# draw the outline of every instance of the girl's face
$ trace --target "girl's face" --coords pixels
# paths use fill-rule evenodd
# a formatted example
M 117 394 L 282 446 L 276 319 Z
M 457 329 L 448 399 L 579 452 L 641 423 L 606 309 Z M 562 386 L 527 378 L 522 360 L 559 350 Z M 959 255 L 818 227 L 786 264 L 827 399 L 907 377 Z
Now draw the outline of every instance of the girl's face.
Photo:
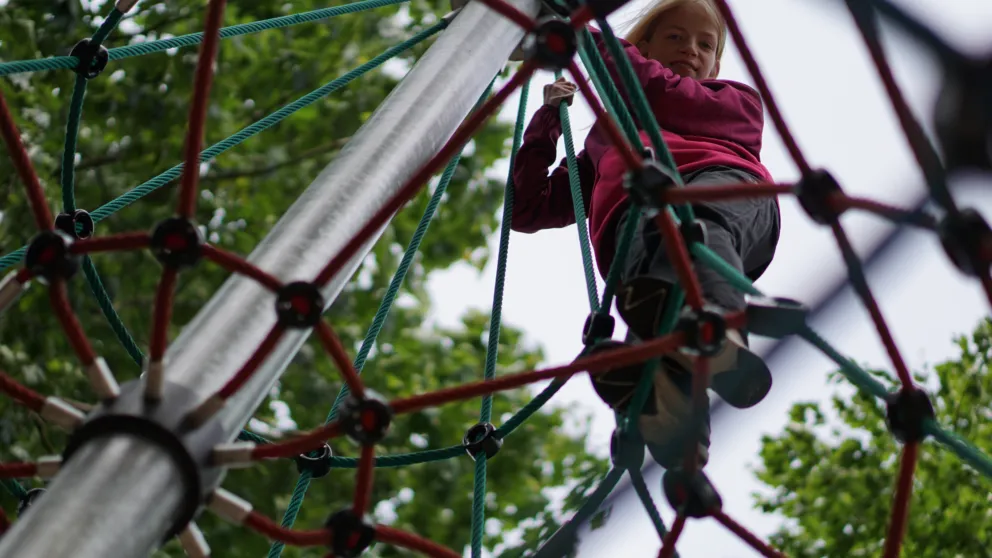
M 681 76 L 702 79 L 716 78 L 719 71 L 719 61 L 716 56 L 719 33 L 719 27 L 704 7 L 697 3 L 693 2 L 684 4 L 665 13 L 657 20 L 649 37 L 638 44 L 638 48 L 645 57 L 658 61 Z

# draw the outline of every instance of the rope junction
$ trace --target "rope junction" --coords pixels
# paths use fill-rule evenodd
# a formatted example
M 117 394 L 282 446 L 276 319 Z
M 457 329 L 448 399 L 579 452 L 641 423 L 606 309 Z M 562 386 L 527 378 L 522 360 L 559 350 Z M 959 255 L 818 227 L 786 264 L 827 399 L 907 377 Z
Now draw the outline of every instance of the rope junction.
M 212 417 L 240 389 L 288 329 L 314 329 L 345 382 L 323 425 L 303 435 L 275 443 L 243 430 L 237 443 L 218 445 L 212 453 L 215 466 L 233 466 L 274 458 L 295 459 L 301 475 L 280 525 L 253 510 L 250 504 L 219 488 L 202 505 L 275 541 L 268 557 L 279 557 L 285 545 L 328 546 L 333 556 L 356 556 L 376 540 L 441 557 L 461 555 L 420 537 L 367 520 L 374 469 L 440 461 L 468 454 L 476 463 L 470 548 L 473 558 L 482 556 L 487 463 L 515 429 L 540 409 L 572 375 L 631 366 L 651 367 L 662 354 L 678 349 L 706 355 L 705 326 L 746 327 L 754 334 L 777 338 L 796 334 L 824 352 L 854 385 L 886 401 L 890 430 L 904 445 L 884 556 L 898 556 L 907 521 L 909 495 L 920 444 L 929 436 L 952 450 L 966 463 L 992 478 L 992 459 L 936 423 L 928 396 L 915 385 L 867 283 L 864 272 L 839 219 L 848 210 L 867 211 L 894 222 L 936 232 L 953 264 L 979 280 L 992 304 L 992 230 L 976 211 L 957 207 L 946 182 L 950 172 L 966 167 L 992 168 L 992 64 L 971 60 L 887 0 L 845 1 L 874 62 L 941 216 L 917 213 L 846 195 L 829 172 L 811 167 L 793 137 L 726 1 L 717 0 L 731 35 L 802 178 L 794 185 L 741 185 L 682 190 L 682 180 L 628 59 L 605 17 L 624 3 L 604 0 L 550 1 L 537 21 L 502 0 L 479 0 L 526 30 L 530 38 L 521 67 L 497 93 L 487 90 L 474 111 L 444 147 L 401 188 L 312 282 L 284 283 L 238 256 L 206 243 L 192 220 L 200 163 L 214 158 L 447 28 L 449 16 L 386 52 L 204 150 L 201 146 L 214 57 L 221 39 L 398 4 L 405 0 L 371 0 L 223 28 L 224 0 L 209 2 L 204 32 L 108 50 L 102 45 L 135 2 L 120 0 L 92 37 L 79 42 L 68 57 L 0 63 L 0 75 L 70 68 L 77 74 L 70 104 L 61 179 L 63 211 L 54 219 L 4 97 L 0 93 L 0 131 L 26 192 L 39 233 L 29 245 L 0 258 L 0 272 L 20 265 L 0 282 L 0 311 L 9 306 L 34 278 L 48 285 L 52 307 L 95 389 L 108 405 L 121 393 L 112 372 L 92 348 L 70 306 L 65 284 L 80 268 L 123 347 L 146 370 L 145 399 L 162 398 L 162 363 L 177 274 L 206 259 L 233 273 L 251 277 L 276 295 L 277 324 L 236 375 L 184 418 L 184 426 L 194 429 Z M 635 175 L 660 168 L 674 183 L 630 192 L 636 207 L 651 214 L 663 233 L 669 257 L 678 267 L 681 287 L 666 303 L 660 337 L 632 346 L 607 345 L 615 326 L 609 312 L 634 228 L 626 226 L 601 297 L 596 288 L 567 104 L 560 111 L 590 311 L 583 333 L 584 354 L 571 364 L 496 377 L 496 362 L 513 201 L 513 183 L 507 179 L 485 371 L 481 381 L 388 401 L 367 390 L 359 376 L 458 163 L 460 149 L 514 91 L 521 88 L 510 165 L 522 140 L 529 79 L 538 70 L 569 72 Z M 894 393 L 835 349 L 806 324 L 807 308 L 792 300 L 768 297 L 692 234 L 694 218 L 690 203 L 707 200 L 794 194 L 811 219 L 831 229 L 847 264 L 853 287 L 868 311 L 902 385 Z M 89 213 L 75 205 L 73 159 L 87 82 L 98 77 L 110 61 L 201 44 L 183 162 Z M 626 472 L 656 528 L 661 545 L 659 557 L 675 556 L 675 545 L 688 518 L 713 517 L 765 556 L 782 556 L 721 511 L 721 496 L 695 463 L 695 441 L 691 440 L 683 468 L 664 474 L 664 494 L 678 514 L 670 530 L 663 524 L 640 471 L 645 452 L 635 421 L 651 386 L 651 374 L 644 374 L 627 416 L 619 416 L 611 450 L 613 466 L 582 507 L 536 556 L 561 556 L 575 541 L 575 531 L 599 506 Z M 352 360 L 321 313 L 325 305 L 319 291 L 378 229 L 447 164 L 356 357 Z M 879 14 L 922 42 L 943 61 L 949 76 L 937 128 L 949 164 L 946 170 L 896 85 L 878 39 Z M 117 314 L 89 256 L 96 252 L 149 249 L 162 265 L 149 352 L 144 355 Z M 398 415 L 481 396 L 480 422 L 469 429 L 461 445 L 404 454 L 375 456 L 375 446 Z M 292 529 L 310 483 L 337 468 L 358 468 L 353 506 L 334 514 L 323 529 L 303 531 Z M 180 177 L 176 215 L 159 223 L 152 232 L 93 236 L 98 222 Z M 716 316 L 705 312 L 693 265 L 710 266 L 752 298 L 745 312 Z M 61 400 L 39 395 L 0 371 L 0 393 L 70 431 L 84 425 L 84 414 Z M 56 476 L 61 460 L 49 458 L 33 462 L 0 464 L 0 483 L 26 507 L 42 492 L 28 491 L 15 479 Z M 492 394 L 552 378 L 552 383 L 499 428 L 492 424 Z M 616 83 L 585 25 L 595 19 L 621 79 Z M 706 357 L 697 358 L 693 379 L 694 405 L 705 404 L 708 370 Z M 363 445 L 358 458 L 332 455 L 327 440 L 345 435 Z M 199 530 L 191 523 L 179 536 L 190 555 L 207 555 Z M 578 54 L 589 73 L 595 93 L 573 59 Z M 641 141 L 634 118 L 649 135 L 650 149 Z M 10 526 L 0 509 L 0 536 Z

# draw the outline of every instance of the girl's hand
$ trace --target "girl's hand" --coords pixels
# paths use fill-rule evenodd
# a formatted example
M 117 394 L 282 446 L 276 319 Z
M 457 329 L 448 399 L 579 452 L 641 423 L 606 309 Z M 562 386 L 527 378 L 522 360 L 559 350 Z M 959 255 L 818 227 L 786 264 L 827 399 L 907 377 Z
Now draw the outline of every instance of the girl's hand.
M 544 87 L 544 104 L 556 108 L 563 102 L 571 106 L 575 92 L 577 91 L 577 86 L 562 77 Z

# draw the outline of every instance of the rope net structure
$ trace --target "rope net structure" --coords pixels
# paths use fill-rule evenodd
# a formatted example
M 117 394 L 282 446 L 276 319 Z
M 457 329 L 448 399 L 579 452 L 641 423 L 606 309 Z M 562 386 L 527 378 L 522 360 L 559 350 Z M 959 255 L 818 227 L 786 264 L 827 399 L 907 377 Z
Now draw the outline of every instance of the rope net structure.
M 457 13 L 213 146 L 201 147 L 214 60 L 221 39 L 397 4 L 406 0 L 372 0 L 223 28 L 224 0 L 212 0 L 207 7 L 204 32 L 109 50 L 101 46 L 136 1 L 120 0 L 97 31 L 66 57 L 0 63 L 0 75 L 66 69 L 76 71 L 61 179 L 63 211 L 54 218 L 5 100 L 0 93 L 0 133 L 27 195 L 39 232 L 28 246 L 0 258 L 0 271 L 11 270 L 0 284 L 0 312 L 33 280 L 47 284 L 53 309 L 97 393 L 107 402 L 121 394 L 114 376 L 89 343 L 69 304 L 65 282 L 81 267 L 116 334 L 135 362 L 145 362 L 144 396 L 151 401 L 162 396 L 162 361 L 177 274 L 204 258 L 230 272 L 250 277 L 278 296 L 279 322 L 233 378 L 185 417 L 184 425 L 194 429 L 215 414 L 245 384 L 287 328 L 313 328 L 345 381 L 323 425 L 297 437 L 275 443 L 243 430 L 239 441 L 213 448 L 213 466 L 241 466 L 273 458 L 296 459 L 302 472 L 281 523 L 254 512 L 250 504 L 219 488 L 199 504 L 274 541 L 269 558 L 280 556 L 285 545 L 329 547 L 332 556 L 356 556 L 376 540 L 442 558 L 461 554 L 418 536 L 366 520 L 375 469 L 471 456 L 476 464 L 471 556 L 482 556 L 486 468 L 505 438 L 550 400 L 570 376 L 629 366 L 652 366 L 662 354 L 680 349 L 698 356 L 706 324 L 700 317 L 703 301 L 693 265 L 710 266 L 750 297 L 746 311 L 719 316 L 721 324 L 774 338 L 797 335 L 825 353 L 854 385 L 885 401 L 891 431 L 904 444 L 884 553 L 886 558 L 897 557 L 905 530 L 914 469 L 921 443 L 929 437 L 959 455 L 964 462 L 992 478 L 992 459 L 936 422 L 927 394 L 916 386 L 871 293 L 859 260 L 838 218 L 849 210 L 867 211 L 894 222 L 935 231 L 955 266 L 979 280 L 992 304 L 992 230 L 976 211 L 957 207 L 948 187 L 949 172 L 964 166 L 992 167 L 992 65 L 969 59 L 887 0 L 845 0 L 874 62 L 941 215 L 910 211 L 846 195 L 827 171 L 812 168 L 790 132 L 726 0 L 716 0 L 771 118 L 802 176 L 796 184 L 735 185 L 686 190 L 625 53 L 605 18 L 625 2 L 602 0 L 546 4 L 541 20 L 531 18 L 503 0 L 476 0 L 509 19 L 552 50 L 531 49 L 511 79 L 493 95 L 490 88 L 451 139 L 384 206 L 312 281 L 286 284 L 242 258 L 203 241 L 193 221 L 200 163 L 214 158 L 445 29 Z M 619 275 L 634 229 L 626 226 L 602 295 L 597 292 L 567 104 L 560 108 L 590 310 L 583 355 L 570 364 L 497 377 L 496 361 L 513 200 L 513 180 L 507 180 L 488 348 L 482 380 L 387 402 L 365 388 L 360 373 L 458 163 L 460 148 L 514 91 L 522 89 L 510 162 L 521 142 L 530 76 L 541 70 L 569 73 L 623 155 L 632 174 L 657 165 L 673 178 L 674 187 L 660 189 L 639 210 L 651 211 L 664 236 L 666 250 L 679 271 L 680 289 L 666 301 L 661 337 L 633 345 L 595 352 L 612 334 L 611 308 Z M 697 239 L 680 233 L 693 223 L 692 201 L 795 194 L 810 218 L 831 229 L 848 266 L 853 287 L 868 311 L 902 385 L 892 392 L 823 339 L 806 323 L 807 309 L 795 301 L 767 296 Z M 73 154 L 86 85 L 110 61 L 200 44 L 184 161 L 90 213 L 76 207 L 73 192 Z M 626 416 L 618 415 L 610 470 L 578 511 L 535 555 L 560 556 L 569 553 L 577 527 L 593 514 L 626 472 L 662 540 L 658 557 L 674 556 L 678 537 L 689 518 L 713 517 L 764 556 L 782 556 L 722 511 L 719 494 L 697 465 L 694 439 L 682 469 L 665 473 L 665 494 L 678 515 L 670 529 L 664 525 L 641 474 L 644 450 L 635 419 L 648 395 L 652 375 L 645 372 Z M 318 287 L 328 282 L 357 249 L 446 164 L 440 180 L 357 355 L 352 359 L 322 315 Z M 878 38 L 881 15 L 937 53 L 958 93 L 937 130 L 947 150 L 946 169 L 897 88 Z M 148 354 L 142 353 L 115 312 L 89 256 L 95 253 L 149 249 L 163 265 Z M 476 396 L 482 398 L 479 423 L 469 429 L 462 445 L 398 455 L 376 455 L 375 446 L 396 416 Z M 304 531 L 292 529 L 310 483 L 335 468 L 357 468 L 353 505 L 335 514 L 323 529 Z M 180 177 L 175 215 L 146 232 L 92 236 L 94 224 Z M 36 393 L 0 371 L 0 392 L 70 432 L 86 423 L 83 413 L 61 400 Z M 0 465 L 1 484 L 27 507 L 38 490 L 27 491 L 16 479 L 58 475 L 60 457 Z M 553 379 L 541 393 L 498 428 L 492 424 L 492 393 Z M 708 381 L 707 357 L 697 356 L 693 380 L 693 403 L 703 409 Z M 210 549 L 192 522 L 178 535 L 189 555 L 206 557 Z M 327 440 L 348 435 L 363 446 L 359 457 L 332 456 Z M 585 25 L 594 21 L 602 31 L 612 62 L 598 52 Z M 652 140 L 647 150 L 634 123 L 635 116 Z M 12 524 L 0 510 L 0 536 Z M 573 58 L 580 56 L 595 93 Z M 614 82 L 607 67 L 611 62 L 621 79 Z

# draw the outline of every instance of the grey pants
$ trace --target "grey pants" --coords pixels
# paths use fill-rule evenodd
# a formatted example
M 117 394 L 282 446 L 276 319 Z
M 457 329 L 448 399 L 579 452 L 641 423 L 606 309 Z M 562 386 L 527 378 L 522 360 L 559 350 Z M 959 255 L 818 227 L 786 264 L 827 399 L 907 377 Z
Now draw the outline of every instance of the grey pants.
M 704 223 L 708 234 L 707 246 L 732 266 L 755 282 L 772 261 L 778 243 L 780 228 L 780 216 L 774 198 L 766 197 L 700 203 L 692 204 L 696 218 Z M 669 260 L 659 231 L 653 220 L 641 216 L 630 249 L 626 263 L 622 269 L 620 281 L 646 275 L 674 284 L 678 281 L 676 272 Z M 695 264 L 694 268 L 707 301 L 731 311 L 745 308 L 745 296 L 707 266 Z M 683 176 L 687 188 L 705 187 L 709 185 L 751 183 L 758 183 L 759 179 L 743 171 L 727 167 L 709 167 Z M 629 209 L 619 220 L 617 235 L 621 234 L 629 215 Z

